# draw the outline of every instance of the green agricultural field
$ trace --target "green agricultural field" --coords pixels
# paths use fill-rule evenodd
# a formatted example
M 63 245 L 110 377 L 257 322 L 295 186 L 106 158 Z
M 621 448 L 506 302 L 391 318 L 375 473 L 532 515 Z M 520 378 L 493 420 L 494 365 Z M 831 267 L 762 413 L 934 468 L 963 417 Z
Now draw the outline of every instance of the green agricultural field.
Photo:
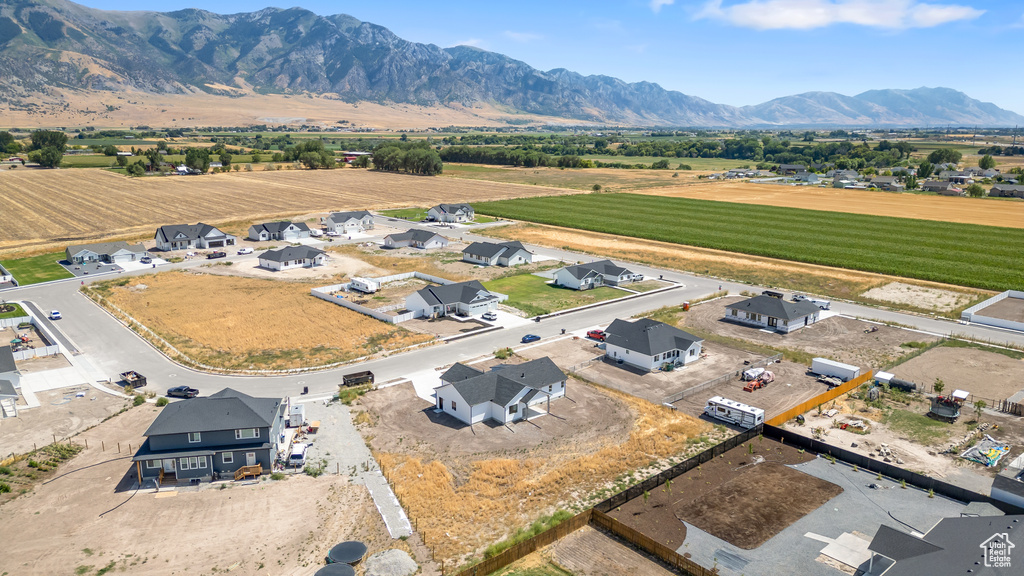
M 1024 229 L 1017 229 L 723 202 L 628 194 L 589 194 L 499 201 L 473 204 L 477 212 L 494 216 L 722 250 L 994 290 L 1021 289 L 1024 285 Z
M 36 256 L 0 262 L 21 286 L 66 278 L 74 276 L 56 262 L 65 258 L 65 253 L 49 253 Z
M 559 287 L 547 283 L 546 279 L 529 273 L 501 278 L 483 283 L 486 289 L 509 295 L 509 299 L 505 303 L 524 312 L 530 316 L 546 314 L 553 312 L 582 306 L 629 295 L 627 292 L 609 287 L 603 287 L 582 291 Z
M 62 160 L 61 166 L 65 168 L 103 168 L 116 166 L 116 157 L 101 155 L 65 155 Z
M 424 220 L 426 217 L 428 209 L 426 208 L 415 207 L 411 208 L 405 208 L 379 211 L 382 215 L 395 218 L 400 218 L 416 222 Z

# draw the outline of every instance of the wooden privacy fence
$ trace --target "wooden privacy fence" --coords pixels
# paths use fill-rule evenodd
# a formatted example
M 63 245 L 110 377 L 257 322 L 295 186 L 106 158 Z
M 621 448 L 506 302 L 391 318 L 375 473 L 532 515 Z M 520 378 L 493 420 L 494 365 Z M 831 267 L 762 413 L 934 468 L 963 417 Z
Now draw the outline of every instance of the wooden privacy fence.
M 850 391 L 871 380 L 874 374 L 874 370 L 869 370 L 868 372 L 841 385 L 831 389 L 784 412 L 770 419 L 765 423 L 774 426 L 778 426 L 799 415 L 807 412 L 813 408 L 830 401 Z
M 1024 416 L 1024 405 L 1006 400 L 1002 400 L 993 407 L 1001 412 L 1018 416 Z
M 656 557 L 682 573 L 692 576 L 712 576 L 717 575 L 717 571 L 702 566 L 678 553 L 673 549 L 660 543 L 648 536 L 595 509 L 592 515 L 591 522 L 595 527 L 605 530 L 638 548 Z

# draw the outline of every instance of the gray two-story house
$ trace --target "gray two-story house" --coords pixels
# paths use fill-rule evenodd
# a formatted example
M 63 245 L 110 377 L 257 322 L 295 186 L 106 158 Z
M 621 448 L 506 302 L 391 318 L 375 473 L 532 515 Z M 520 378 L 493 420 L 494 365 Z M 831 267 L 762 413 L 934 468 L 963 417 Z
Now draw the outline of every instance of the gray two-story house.
M 164 408 L 145 433 L 147 439 L 133 457 L 137 473 L 142 483 L 151 479 L 166 483 L 171 480 L 181 483 L 208 481 L 219 478 L 232 478 L 240 468 L 260 466 L 259 471 L 249 470 L 253 474 L 270 472 L 278 452 L 280 435 L 287 423 L 287 402 L 285 398 L 255 398 L 229 388 L 207 397 L 189 399 L 169 404 Z

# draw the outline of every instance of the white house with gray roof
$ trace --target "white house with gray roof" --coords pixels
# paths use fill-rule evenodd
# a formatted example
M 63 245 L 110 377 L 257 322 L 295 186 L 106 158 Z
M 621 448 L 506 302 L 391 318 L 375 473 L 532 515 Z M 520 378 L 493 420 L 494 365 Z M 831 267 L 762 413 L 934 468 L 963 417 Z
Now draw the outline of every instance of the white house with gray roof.
M 168 225 L 158 228 L 155 237 L 157 249 L 165 251 L 184 249 L 205 249 L 222 248 L 235 245 L 237 238 L 232 235 L 225 233 L 213 226 L 202 223 L 191 225 Z
M 818 306 L 806 300 L 797 302 L 793 302 L 765 295 L 760 295 L 749 299 L 732 304 L 726 305 L 726 319 L 761 328 L 765 328 L 784 333 L 789 333 L 818 321 L 821 310 Z
M 464 203 L 458 204 L 440 204 L 429 209 L 426 220 L 445 223 L 459 223 L 472 221 L 475 217 L 475 212 L 471 205 Z
M 699 360 L 701 356 L 703 339 L 667 324 L 646 318 L 633 321 L 615 319 L 605 331 L 606 357 L 617 362 L 622 362 L 647 371 L 653 371 L 666 364 L 685 365 Z
M 443 236 L 434 232 L 423 230 L 415 229 L 400 233 L 390 234 L 384 237 L 384 246 L 388 248 L 394 248 L 411 247 L 423 249 L 427 249 L 444 248 L 448 246 L 449 240 Z
M 426 287 L 406 297 L 405 308 L 415 313 L 415 318 L 424 317 L 431 318 L 449 315 L 473 316 L 496 310 L 499 303 L 507 299 L 507 295 L 488 291 L 478 280 Z
M 500 243 L 482 242 L 473 242 L 462 251 L 464 261 L 475 264 L 491 266 L 496 265 L 509 267 L 533 262 L 533 254 L 527 250 L 521 242 L 513 241 Z
M 326 263 L 327 255 L 325 251 L 306 246 L 288 246 L 277 250 L 269 250 L 259 255 L 259 266 L 274 271 L 280 271 L 297 268 L 308 268 L 322 265 Z
M 544 414 L 537 409 L 542 405 L 546 406 L 545 413 L 550 406 L 550 401 L 565 396 L 567 377 L 547 356 L 521 364 L 497 366 L 486 372 L 460 363 L 454 365 L 441 376 L 442 385 L 435 390 L 435 400 L 437 408 L 469 425 L 489 419 L 503 424 Z
M 101 243 L 70 246 L 66 247 L 66 260 L 73 264 L 80 264 L 90 262 L 120 263 L 140 260 L 147 252 L 143 244 L 129 244 L 123 241 Z
M 310 237 L 310 228 L 304 223 L 300 222 L 279 221 L 252 225 L 248 230 L 248 239 L 252 241 L 266 241 L 270 240 L 291 241 L 296 241 L 302 239 L 306 239 Z
M 614 286 L 642 280 L 643 276 L 615 264 L 609 260 L 601 260 L 596 262 L 574 265 L 557 270 L 554 275 L 555 284 L 561 286 L 578 290 L 584 290 L 606 285 Z
M 17 368 L 13 354 L 12 349 L 5 344 L 0 344 L 0 417 L 12 417 L 17 415 L 16 403 L 20 386 L 20 379 L 21 375 Z
M 365 210 L 361 211 L 335 212 L 322 219 L 322 223 L 327 231 L 340 234 L 360 233 L 374 228 L 373 215 L 369 212 Z

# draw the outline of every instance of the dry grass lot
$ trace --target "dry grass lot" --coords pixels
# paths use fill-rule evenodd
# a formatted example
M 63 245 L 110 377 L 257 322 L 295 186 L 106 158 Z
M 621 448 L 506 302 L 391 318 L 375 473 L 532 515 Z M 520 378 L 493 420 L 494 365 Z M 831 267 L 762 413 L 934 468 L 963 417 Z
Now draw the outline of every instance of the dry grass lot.
M 929 196 L 920 194 L 810 187 L 797 187 L 739 182 L 708 182 L 703 184 L 651 190 L 645 193 L 656 195 L 809 209 L 886 216 L 1020 228 L 1024 228 L 1024 202 L 1002 201 L 961 197 Z
M 54 434 L 59 439 L 66 438 L 97 424 L 107 417 L 117 412 L 128 404 L 126 399 L 83 386 L 73 388 L 53 390 L 35 393 L 41 405 L 30 409 L 23 409 L 19 406 L 18 418 L 0 419 L 0 456 L 25 453 L 33 449 L 34 445 L 40 447 L 52 442 Z M 86 392 L 84 397 L 75 397 L 78 391 Z
M 156 575 L 216 573 L 223 570 L 242 575 L 273 574 L 304 576 L 312 573 L 334 543 L 354 538 L 366 540 L 370 554 L 401 543 L 391 541 L 365 487 L 350 484 L 345 476 L 290 476 L 287 480 L 240 484 L 228 483 L 223 490 L 208 484 L 201 487 L 151 492 L 114 491 L 131 466 L 127 453 L 116 454 L 116 444 L 139 446 L 145 430 L 160 409 L 147 405 L 129 411 L 85 433 L 90 448 L 60 466 L 50 481 L 3 505 L 0 537 L 6 546 L 0 557 L 0 572 L 21 575 L 91 574 L 103 569 L 117 573 Z M 225 545 L 224 535 L 254 530 L 256 526 L 264 529 Z M 101 439 L 108 449 L 101 451 Z
M 500 183 L 472 182 L 382 173 L 355 169 L 239 172 L 191 177 L 162 177 L 128 178 L 105 170 L 0 170 L 0 189 L 7 191 L 0 200 L 0 249 L 38 246 L 48 243 L 92 240 L 116 236 L 151 236 L 158 225 L 202 221 L 213 224 L 299 214 L 320 210 L 383 208 L 420 204 L 494 199 L 564 193 L 560 189 Z
M 697 444 L 687 440 L 710 432 L 711 427 L 689 416 L 615 391 L 601 389 L 573 380 L 568 383 L 568 398 L 552 402 L 552 414 L 507 428 L 483 424 L 468 428 L 449 418 L 434 414 L 432 406 L 415 397 L 411 387 L 400 386 L 370 393 L 359 400 L 370 416 L 361 430 L 427 545 L 434 546 L 438 558 L 463 559 L 555 509 L 591 501 L 593 493 L 618 481 L 623 474 L 681 455 Z
M 382 351 L 396 349 L 431 340 L 431 336 L 416 334 L 312 297 L 309 284 L 181 272 L 167 272 L 98 285 L 102 295 L 111 303 L 158 334 L 194 362 L 232 370 L 263 369 L 280 369 L 322 365 L 349 360 Z M 288 319 L 272 331 L 264 330 L 268 318 Z

